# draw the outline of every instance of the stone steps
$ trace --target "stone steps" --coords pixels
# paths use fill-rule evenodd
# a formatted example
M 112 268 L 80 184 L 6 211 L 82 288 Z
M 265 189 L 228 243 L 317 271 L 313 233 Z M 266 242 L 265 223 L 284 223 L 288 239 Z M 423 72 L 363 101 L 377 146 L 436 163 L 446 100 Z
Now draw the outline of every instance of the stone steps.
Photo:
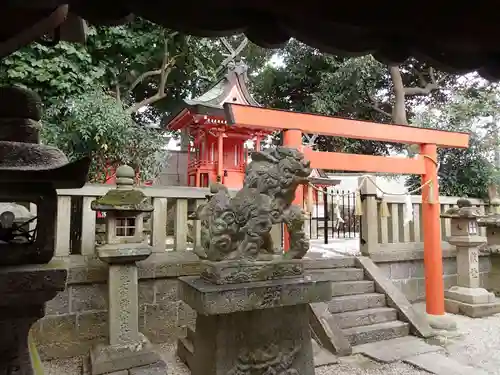
M 328 305 L 328 310 L 333 314 L 345 312 L 350 311 L 361 310 L 379 307 L 386 307 L 386 299 L 384 294 L 378 293 L 367 293 L 365 294 L 349 295 L 334 297 L 331 300 Z
M 361 310 L 351 311 L 335 314 L 329 319 L 334 319 L 335 321 L 341 329 L 345 329 L 349 328 L 369 325 L 391 321 L 395 321 L 398 318 L 396 309 L 388 307 L 376 307 L 378 308 L 373 308 Z
M 392 321 L 343 329 L 342 331 L 352 346 L 392 339 L 409 335 L 409 324 L 407 323 L 396 320 L 397 321 Z
M 375 292 L 375 286 L 373 281 L 365 280 L 360 281 L 350 281 L 332 282 L 332 297 L 351 295 L 355 295 L 373 293 Z
M 364 273 L 362 269 L 356 268 L 339 268 L 335 269 L 328 269 L 330 270 L 320 269 L 312 270 L 307 273 L 312 274 L 320 279 L 324 278 L 331 281 L 335 282 L 346 281 L 360 281 L 364 280 Z

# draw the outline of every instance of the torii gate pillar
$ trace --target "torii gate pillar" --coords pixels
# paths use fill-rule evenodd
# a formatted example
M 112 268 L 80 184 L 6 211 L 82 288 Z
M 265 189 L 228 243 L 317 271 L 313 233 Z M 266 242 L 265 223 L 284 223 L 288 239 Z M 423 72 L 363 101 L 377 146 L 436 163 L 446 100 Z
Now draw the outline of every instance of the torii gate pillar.
M 420 154 L 424 159 L 424 164 L 425 172 L 422 176 L 422 185 L 429 181 L 433 182 L 422 187 L 422 204 L 423 226 L 425 279 L 426 301 L 426 312 L 431 315 L 444 315 L 445 311 L 444 302 L 444 290 L 442 256 L 441 239 L 440 212 L 439 194 L 437 172 L 437 146 L 434 144 L 423 144 L 420 148 Z
M 288 129 L 283 131 L 283 146 L 291 148 L 295 148 L 299 150 L 299 151 L 303 151 L 302 144 L 302 130 Z M 303 186 L 301 185 L 297 188 L 295 198 L 293 203 L 303 208 Z M 285 226 L 284 231 L 284 251 L 288 251 L 290 245 L 289 240 L 289 236 L 288 232 Z

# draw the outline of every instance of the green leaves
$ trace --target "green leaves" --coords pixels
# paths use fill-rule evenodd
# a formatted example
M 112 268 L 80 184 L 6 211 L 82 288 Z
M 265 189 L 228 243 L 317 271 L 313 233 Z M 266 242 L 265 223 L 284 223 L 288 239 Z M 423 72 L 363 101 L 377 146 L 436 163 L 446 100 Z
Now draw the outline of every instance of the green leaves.
M 155 177 L 168 159 L 165 148 L 166 140 L 160 131 L 142 126 L 135 123 L 120 102 L 99 90 L 94 90 L 59 104 L 51 106 L 44 116 L 44 124 L 42 136 L 43 142 L 58 147 L 63 151 L 73 160 L 86 155 L 91 155 L 93 160 L 90 173 L 90 179 L 94 182 L 104 182 L 107 177 L 105 171 L 110 167 L 115 167 L 121 164 L 128 164 L 141 172 L 141 177 L 145 179 Z

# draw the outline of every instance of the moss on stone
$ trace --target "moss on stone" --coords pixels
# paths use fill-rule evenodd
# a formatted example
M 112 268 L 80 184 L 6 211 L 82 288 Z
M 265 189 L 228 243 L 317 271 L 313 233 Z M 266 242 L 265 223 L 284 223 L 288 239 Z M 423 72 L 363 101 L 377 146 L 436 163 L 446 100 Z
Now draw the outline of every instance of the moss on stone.
M 126 210 L 149 211 L 153 209 L 147 198 L 142 191 L 138 190 L 110 190 L 107 194 L 93 202 L 92 203 L 92 209 L 99 210 Z

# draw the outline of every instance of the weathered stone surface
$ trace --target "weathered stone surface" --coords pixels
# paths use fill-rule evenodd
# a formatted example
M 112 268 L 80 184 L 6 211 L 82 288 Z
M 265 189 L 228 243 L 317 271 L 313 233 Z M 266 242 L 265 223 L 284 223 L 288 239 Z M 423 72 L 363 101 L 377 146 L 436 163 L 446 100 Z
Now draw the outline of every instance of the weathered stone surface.
M 481 288 L 470 288 L 466 287 L 452 286 L 449 290 L 445 291 L 445 298 L 449 299 L 470 304 L 479 304 L 490 303 L 495 302 L 495 298 L 494 294 L 489 292 L 485 289 Z
M 337 314 L 328 319 L 328 323 L 332 320 L 336 322 L 341 329 L 373 324 L 397 320 L 398 316 L 396 309 L 388 307 L 381 307 L 355 311 L 351 311 Z
M 500 313 L 500 300 L 496 299 L 496 301 L 491 303 L 480 304 L 470 304 L 458 301 L 445 298 L 445 310 L 450 313 L 458 314 L 462 314 L 474 318 L 478 318 L 488 316 L 495 314 Z
M 403 360 L 401 359 L 412 357 L 420 354 L 441 351 L 442 347 L 427 344 L 424 340 L 411 336 L 406 336 L 404 337 L 384 341 L 383 346 L 378 342 L 359 345 L 353 349 L 353 353 L 360 353 L 373 359 L 380 362 L 384 362 L 388 363 Z
M 185 326 L 194 328 L 196 319 L 196 312 L 188 305 L 182 301 L 179 301 L 178 310 L 178 318 L 177 325 L 180 327 Z
M 313 349 L 314 366 L 317 367 L 315 368 L 333 364 L 338 363 L 338 357 L 321 347 L 315 340 L 311 340 L 312 345 Z
M 148 245 L 144 244 L 140 245 L 131 243 L 133 244 L 108 244 L 100 245 L 97 249 L 98 258 L 107 263 L 114 264 L 124 264 L 136 262 L 143 260 L 150 256 L 152 252 L 152 248 Z
M 108 317 L 108 313 L 100 311 L 102 312 L 83 312 L 77 315 L 77 334 L 79 340 L 93 340 L 99 338 L 107 338 L 109 330 Z
M 167 373 L 167 367 L 164 361 L 161 360 L 157 362 L 146 366 L 136 367 L 129 370 L 129 375 L 166 375 Z
M 387 301 L 390 307 L 396 308 L 405 321 L 409 322 L 413 331 L 418 335 L 424 337 L 428 337 L 432 335 L 432 329 L 426 321 L 424 317 L 415 310 L 403 293 L 389 280 L 382 275 L 378 270 L 377 266 L 368 257 L 359 257 L 357 260 L 366 272 L 367 276 L 375 282 L 376 290 L 384 293 L 387 298 Z
M 146 303 L 151 304 L 155 302 L 155 280 L 143 280 L 138 283 L 138 296 L 139 304 L 140 306 Z
M 336 296 L 351 295 L 360 294 L 371 293 L 375 292 L 375 287 L 373 281 L 367 280 L 360 281 L 354 281 L 332 282 L 332 296 Z
M 215 316 L 199 315 L 197 319 L 195 349 L 192 372 L 193 375 L 222 375 L 243 373 L 244 369 L 250 373 L 258 373 L 264 363 L 277 373 L 297 373 L 303 375 L 314 375 L 314 366 L 310 332 L 308 318 L 308 308 L 306 304 L 233 313 Z
M 256 309 L 265 309 L 280 306 L 288 306 L 300 303 L 303 304 L 323 301 L 331 298 L 331 285 L 329 281 L 316 281 L 312 276 L 306 275 L 304 277 L 239 284 L 216 285 L 195 277 L 186 277 L 180 278 L 181 294 L 183 301 L 189 305 L 200 314 L 224 314 L 242 311 L 248 311 Z
M 346 336 L 352 346 L 357 345 L 391 339 L 409 335 L 409 324 L 399 321 L 390 321 L 392 322 L 387 322 L 344 329 L 343 332 Z
M 278 257 L 299 259 L 304 257 L 309 248 L 309 242 L 304 231 L 304 214 L 302 208 L 293 204 L 296 189 L 300 184 L 307 182 L 311 171 L 309 162 L 305 160 L 304 155 L 295 148 L 274 147 L 253 153 L 251 163 L 246 166 L 244 186 L 233 198 L 227 188 L 220 184 L 213 185 L 211 189 L 212 195 L 206 204 L 199 206 L 196 212 L 196 218 L 201 220 L 201 240 L 204 253 L 197 251 L 200 257 L 213 261 L 235 259 L 268 260 Z M 276 255 L 271 235 L 273 225 L 284 222 L 288 230 L 290 247 L 285 255 Z
M 71 289 L 70 294 L 71 298 L 70 305 L 70 312 L 79 312 L 93 310 L 106 310 L 108 305 L 108 292 L 106 284 L 95 284 L 93 285 L 74 285 L 70 286 Z
M 318 302 L 316 303 L 309 304 L 310 313 L 309 314 L 309 320 L 310 326 L 315 337 L 318 340 L 322 347 L 341 356 L 350 355 L 352 351 L 351 345 L 338 325 L 336 321 L 328 321 L 331 316 L 328 310 L 328 305 L 323 302 Z
M 386 306 L 386 300 L 385 295 L 377 293 L 369 293 L 371 294 L 356 295 L 352 295 L 336 297 L 332 298 L 328 305 L 329 311 L 333 314 L 348 311 L 367 309 L 377 307 L 382 307 Z
M 320 269 L 327 269 L 329 270 L 335 268 L 349 268 L 355 266 L 355 257 L 338 257 L 336 258 L 323 258 L 319 260 L 315 260 L 304 258 L 303 262 L 305 269 L 309 270 Z
M 144 327 L 142 331 L 153 343 L 157 343 L 171 341 L 175 340 L 178 336 L 181 329 L 177 324 L 178 318 L 179 303 L 175 303 L 158 305 L 144 305 L 144 310 L 141 314 L 144 320 Z
M 362 269 L 356 268 L 335 268 L 333 269 L 321 269 L 307 270 L 308 274 L 314 275 L 319 279 L 323 278 L 329 280 L 333 282 L 342 281 L 359 281 L 364 279 L 364 274 Z
M 303 263 L 299 260 L 291 260 L 287 261 L 280 259 L 281 260 L 265 261 L 229 260 L 216 262 L 206 261 L 202 261 L 202 267 L 201 278 L 218 285 L 241 283 L 299 277 L 303 275 L 304 269 Z
M 153 351 L 151 346 L 145 338 L 142 338 L 139 342 L 129 345 L 96 345 L 90 353 L 91 366 L 92 370 L 92 375 L 97 375 L 144 366 L 161 361 L 160 355 Z
M 463 365 L 450 358 L 438 353 L 425 353 L 412 357 L 403 359 L 403 361 L 436 375 L 487 375 L 487 372 L 468 366 Z
M 167 302 L 175 302 L 179 300 L 178 289 L 178 283 L 177 279 L 160 279 L 155 281 L 155 303 L 159 304 Z
M 67 288 L 60 292 L 51 300 L 46 303 L 45 311 L 47 315 L 54 315 L 65 314 L 69 313 L 69 289 Z

